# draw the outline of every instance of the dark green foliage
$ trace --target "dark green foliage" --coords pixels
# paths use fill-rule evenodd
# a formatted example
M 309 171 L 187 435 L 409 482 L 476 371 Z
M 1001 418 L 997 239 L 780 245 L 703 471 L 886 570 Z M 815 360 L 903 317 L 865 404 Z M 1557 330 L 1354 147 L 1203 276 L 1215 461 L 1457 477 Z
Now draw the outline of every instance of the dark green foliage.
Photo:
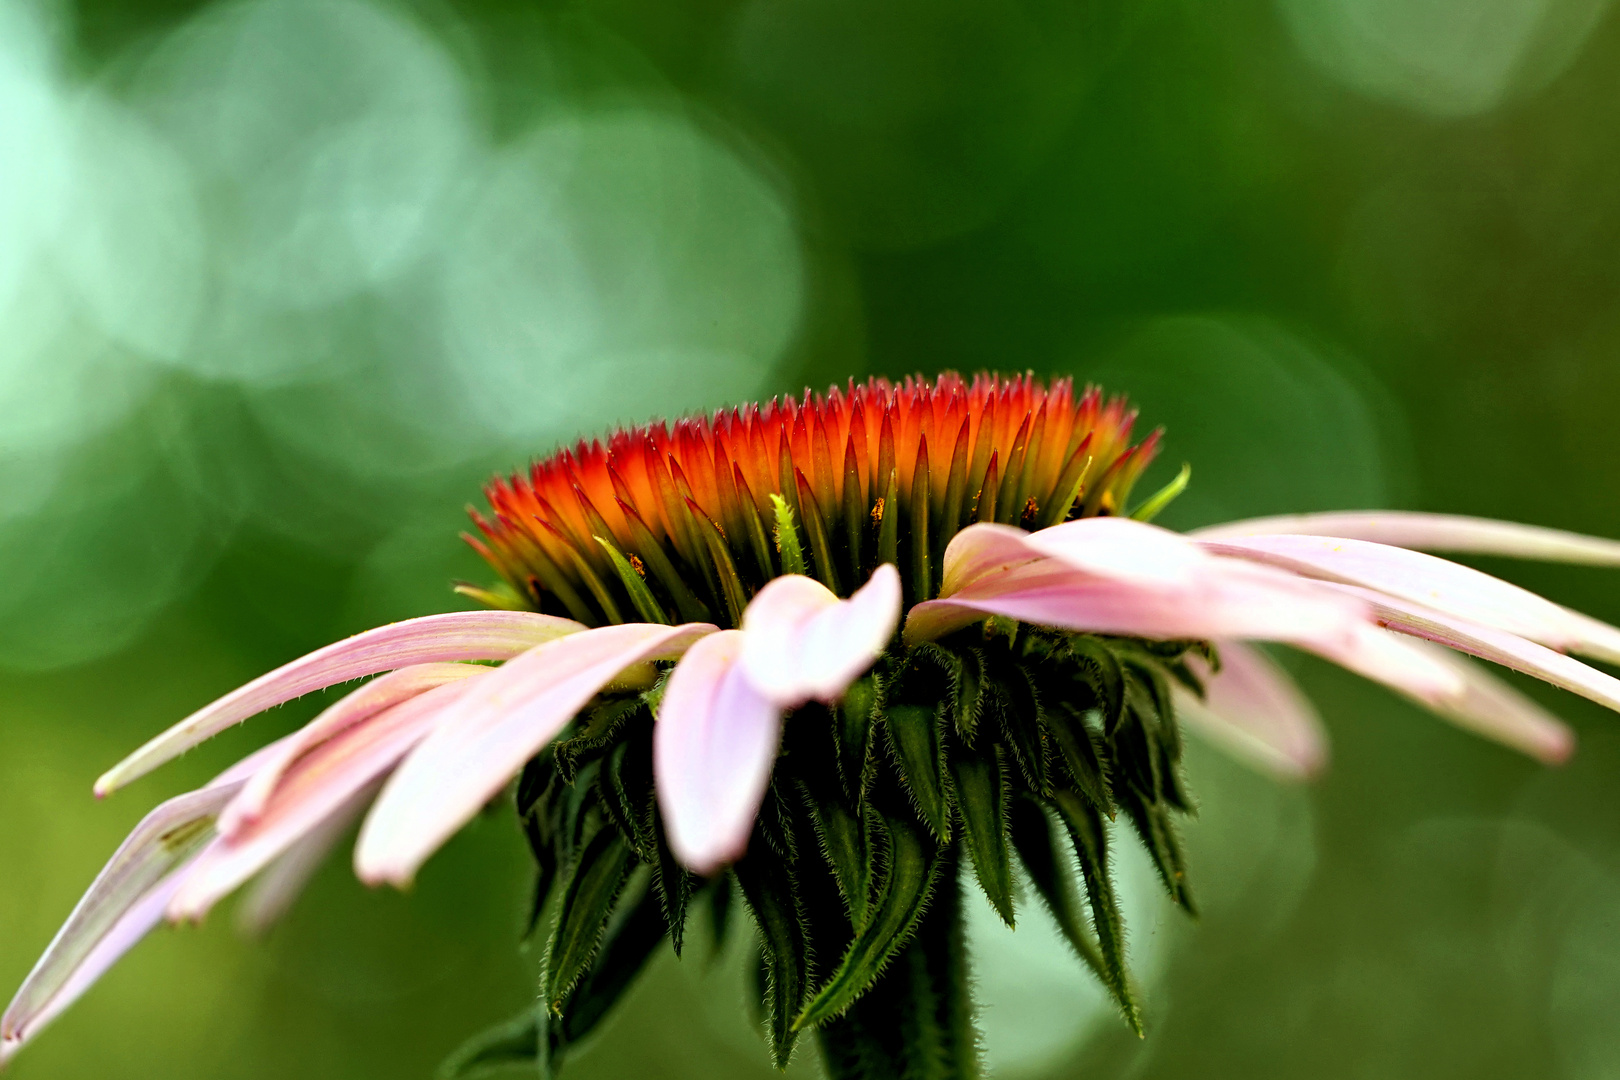
M 951 835 L 951 815 L 948 803 L 948 782 L 945 769 L 943 738 L 944 733 L 940 706 L 895 704 L 887 707 L 885 728 L 894 759 L 906 788 L 922 820 L 941 843 L 948 843 Z
M 635 863 L 635 856 L 629 844 L 617 830 L 605 826 L 598 829 L 580 852 L 563 893 L 548 953 L 545 997 L 554 1010 L 560 1009 L 563 999 L 584 973 L 596 953 L 619 896 Z
M 1014 925 L 1013 890 L 1010 861 L 1007 817 L 1008 785 L 1000 755 L 990 758 L 963 750 L 953 754 L 951 766 L 963 828 L 964 846 L 970 856 L 977 879 L 986 896 L 1009 927 Z
M 897 950 L 906 943 L 926 907 L 944 860 L 941 848 L 917 825 L 903 817 L 884 814 L 880 820 L 880 834 L 885 838 L 885 864 L 870 916 L 859 930 L 835 971 L 794 1022 L 795 1029 L 813 1026 L 842 1012 L 871 985 Z
M 744 896 L 760 929 L 765 980 L 761 995 L 765 1004 L 765 1020 L 773 1061 L 780 1068 L 786 1066 L 797 1037 L 796 1019 L 809 988 L 811 948 L 804 911 L 795 883 L 795 877 L 785 860 L 769 858 L 744 858 L 735 871 Z
M 998 619 L 937 642 L 889 653 L 835 705 L 808 704 L 786 718 L 781 751 L 745 857 L 714 881 L 697 879 L 675 861 L 665 840 L 654 790 L 652 736 L 660 691 L 604 696 L 579 716 L 565 738 L 528 765 L 518 786 L 517 804 L 539 873 L 533 917 L 551 920 L 541 1011 L 494 1031 L 452 1060 L 458 1074 L 513 1060 L 550 1069 L 609 1012 L 666 934 L 679 955 L 690 906 L 706 911 L 716 950 L 726 940 L 736 889 L 758 933 L 757 1013 L 775 1064 L 786 1066 L 801 1031 L 814 1028 L 834 1080 L 888 1077 L 946 1080 L 979 1075 L 959 905 L 968 870 L 1003 920 L 1014 921 L 1013 853 L 1077 955 L 1104 982 L 1133 1030 L 1142 1028 L 1126 965 L 1126 937 L 1113 887 L 1111 844 L 1132 832 L 1143 842 L 1176 902 L 1192 911 L 1175 819 L 1193 806 L 1180 777 L 1181 739 L 1172 703 L 1172 685 L 1201 689 L 1185 658 L 1208 647 L 1051 632 Z M 804 556 L 831 569 L 848 555 L 845 536 L 817 535 L 811 527 Z M 861 543 L 906 545 L 885 513 Z M 821 496 L 806 486 L 795 500 L 808 506 Z
M 912 939 L 891 959 L 888 968 L 846 1012 L 818 1028 L 819 1039 L 829 1074 L 842 1080 L 973 1080 L 981 1075 L 960 906 L 961 900 L 953 865 L 942 868 L 940 884 Z

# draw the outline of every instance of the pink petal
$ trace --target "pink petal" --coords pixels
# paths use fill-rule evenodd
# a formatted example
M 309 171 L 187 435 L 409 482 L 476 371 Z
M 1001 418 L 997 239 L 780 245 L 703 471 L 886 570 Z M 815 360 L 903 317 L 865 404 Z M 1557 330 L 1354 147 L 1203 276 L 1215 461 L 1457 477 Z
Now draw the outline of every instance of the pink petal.
M 1462 692 L 1451 699 L 1419 702 L 1464 729 L 1502 744 L 1548 764 L 1559 764 L 1568 759 L 1575 746 L 1574 733 L 1560 720 L 1473 661 L 1426 641 L 1408 638 L 1406 646 L 1427 653 L 1435 662 L 1451 666 L 1458 674 L 1463 684 Z
M 810 700 L 834 701 L 881 655 L 897 627 L 901 605 L 901 584 L 894 566 L 886 564 L 876 569 L 868 583 L 845 602 L 813 579 L 795 575 L 776 578 L 760 590 L 744 613 L 741 662 L 755 688 L 780 708 L 794 708 Z
M 1206 570 L 1210 560 L 1196 543 L 1168 529 L 1122 517 L 1093 517 L 1060 524 L 1027 535 L 1025 543 L 1029 550 L 1055 558 L 1075 568 L 1113 581 L 1172 585 L 1185 584 Z
M 1206 695 L 1203 700 L 1176 686 L 1177 713 L 1193 728 L 1227 750 L 1274 775 L 1296 780 L 1317 774 L 1325 765 L 1328 757 L 1328 737 L 1318 712 L 1281 667 L 1260 651 L 1238 642 L 1218 642 L 1221 670 L 1206 680 Z
M 1351 586 L 1339 586 L 1347 592 L 1357 593 L 1371 603 L 1378 621 L 1396 631 L 1422 638 L 1524 672 L 1620 712 L 1620 680 L 1560 653 L 1510 633 L 1480 625 L 1397 598 L 1385 596 Z
M 250 682 L 195 713 L 145 744 L 97 780 L 94 791 L 101 797 L 156 768 L 212 736 L 264 710 L 307 693 L 350 680 L 419 663 L 466 660 L 505 660 L 542 643 L 585 629 L 577 622 L 528 612 L 474 611 L 427 616 L 369 630 L 311 653 Z
M 1297 642 L 1344 638 L 1369 618 L 1364 604 L 1343 602 L 1331 589 L 1282 572 L 1209 556 L 1203 573 L 1175 585 L 1106 580 L 1049 558 L 981 580 L 947 598 L 916 604 L 908 614 L 903 637 L 908 644 L 940 637 L 992 615 L 1061 629 L 1168 639 L 1247 639 Z
M 283 917 L 334 848 L 370 804 L 381 784 L 381 779 L 353 794 L 346 804 L 295 842 L 266 868 L 237 906 L 234 915 L 238 930 L 247 936 L 261 936 Z
M 487 668 L 480 678 L 438 686 L 334 735 L 294 763 L 270 799 L 262 816 L 201 855 L 170 905 L 167 915 L 173 920 L 199 920 L 217 902 L 308 835 L 345 810 L 356 796 L 373 787 L 415 746 L 427 737 L 449 707 L 495 673 Z
M 460 663 L 418 664 L 389 673 L 362 686 L 339 701 L 282 742 L 280 752 L 259 765 L 241 792 L 221 814 L 218 827 L 223 836 L 232 837 L 262 814 L 271 796 L 288 768 L 310 749 L 348 728 L 433 688 L 487 672 L 488 668 Z
M 8 1054 L 81 994 L 156 923 L 163 906 L 152 907 L 151 897 L 163 891 L 165 901 L 180 868 L 214 835 L 213 818 L 241 786 L 238 780 L 171 798 L 146 815 L 103 868 L 35 966 L 0 1019 L 0 1035 Z
M 654 759 L 657 794 L 672 852 L 691 871 L 706 876 L 742 856 L 770 778 L 780 742 L 781 711 L 753 688 L 740 663 L 746 631 L 722 631 L 694 644 L 674 670 L 665 689 L 654 734 Z
M 1205 541 L 1205 546 L 1215 553 L 1254 560 L 1312 577 L 1363 586 L 1483 625 L 1494 627 L 1560 650 L 1574 650 L 1610 660 L 1620 660 L 1620 630 L 1572 612 L 1533 593 L 1476 570 L 1423 553 L 1360 540 L 1291 535 L 1278 535 L 1237 540 Z
M 0 1069 L 4 1067 L 20 1049 L 77 1000 L 128 951 L 158 925 L 168 901 L 183 879 L 186 868 L 182 866 L 141 895 L 120 914 L 74 966 L 54 979 L 50 990 L 27 1015 L 13 1015 L 22 996 L 22 990 L 7 1013 L 7 1021 L 0 1036 Z M 23 988 L 28 990 L 39 971 L 38 967 Z
M 1274 534 L 1295 534 L 1351 538 L 1414 549 L 1490 555 L 1611 566 L 1620 565 L 1620 542 L 1565 531 L 1475 517 L 1396 511 L 1363 511 L 1278 516 L 1228 523 L 1193 531 L 1193 537 L 1208 540 L 1226 540 Z
M 601 690 L 628 668 L 653 660 L 673 658 L 716 628 L 708 624 L 663 625 L 625 624 L 589 630 L 545 644 L 518 657 L 482 680 L 447 712 L 435 731 L 409 755 L 387 784 L 362 829 L 356 852 L 356 871 L 366 883 L 408 884 L 421 864 L 483 806 Z
M 1029 547 L 1029 534 L 1013 526 L 978 522 L 963 529 L 948 543 L 944 556 L 940 596 L 948 596 L 983 578 L 1038 560 L 1041 556 Z

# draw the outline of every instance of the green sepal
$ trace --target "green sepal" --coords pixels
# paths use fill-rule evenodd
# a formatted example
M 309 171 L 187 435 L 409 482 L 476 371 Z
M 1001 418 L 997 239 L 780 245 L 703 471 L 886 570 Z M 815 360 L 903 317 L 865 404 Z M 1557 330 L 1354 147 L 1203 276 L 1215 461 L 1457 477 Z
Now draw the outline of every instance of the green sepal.
M 603 760 L 598 782 L 603 791 L 604 808 L 631 846 L 638 859 L 649 863 L 656 862 L 660 846 L 652 818 L 653 792 L 653 758 L 651 734 L 649 729 L 645 734 L 622 741 Z
M 555 744 L 555 758 L 558 772 L 565 783 L 575 783 L 581 761 L 611 746 L 628 721 L 645 705 L 640 697 L 603 699 L 586 713 L 583 724 L 577 724 L 572 736 Z
M 1110 978 L 1096 943 L 1087 929 L 1071 875 L 1071 860 L 1062 847 L 1049 815 L 1039 804 L 1029 798 L 1018 798 L 1008 810 L 1009 836 L 1034 890 L 1079 958 L 1095 973 L 1105 986 L 1110 986 Z
M 1091 635 L 1073 635 L 1067 641 L 1069 656 L 1079 662 L 1079 669 L 1095 696 L 1103 717 L 1105 732 L 1111 735 L 1122 720 L 1125 703 L 1125 674 L 1118 657 L 1103 640 Z
M 657 859 L 653 862 L 654 886 L 661 904 L 674 953 L 677 957 L 681 955 L 688 909 L 694 886 L 694 876 L 677 862 L 667 843 L 656 843 Z M 657 836 L 664 836 L 664 828 L 661 816 L 655 805 L 653 811 L 653 828 Z
M 779 1070 L 786 1067 L 798 1034 L 794 1019 L 802 1007 L 810 982 L 810 949 L 803 912 L 799 908 L 793 873 L 785 860 L 754 854 L 736 864 L 733 871 L 761 932 L 763 972 L 761 995 L 773 1062 Z
M 1106 769 L 1083 715 L 1066 702 L 1062 702 L 1054 712 L 1047 714 L 1048 728 L 1058 749 L 1059 757 L 1075 788 L 1111 819 L 1115 814 L 1114 803 L 1110 793 Z
M 437 1072 L 439 1080 L 463 1080 L 514 1067 L 523 1067 L 537 1072 L 541 1078 L 552 1076 L 551 1061 L 552 1037 L 550 1031 L 551 1023 L 543 1008 L 535 1005 L 507 1021 L 479 1033 L 465 1042 L 442 1063 Z
M 871 749 L 871 734 L 875 717 L 881 705 L 882 685 L 876 676 L 868 675 L 851 684 L 834 711 L 837 769 L 846 794 L 858 806 L 864 804 L 866 788 L 871 779 L 872 768 Z
M 1158 803 L 1148 803 L 1133 791 L 1126 790 L 1119 793 L 1121 803 L 1152 859 L 1164 885 L 1174 901 L 1190 915 L 1197 915 L 1197 907 L 1191 895 L 1187 880 L 1186 869 L 1178 838 L 1166 807 Z
M 607 554 L 614 569 L 630 598 L 634 607 L 644 620 L 650 623 L 669 624 L 669 618 L 657 601 L 644 581 L 615 543 L 602 536 L 593 537 Z
M 884 725 L 898 770 L 922 821 L 941 843 L 948 843 L 951 836 L 950 787 L 946 770 L 940 718 L 934 706 L 891 704 L 884 710 Z
M 992 699 L 1000 716 L 1003 734 L 1030 788 L 1035 792 L 1044 794 L 1050 790 L 1047 744 L 1042 731 L 1040 702 L 1035 688 L 1021 666 L 1007 664 L 996 673 Z
M 593 963 L 567 998 L 559 1021 L 552 1021 L 560 1037 L 555 1040 L 562 1046 L 577 1043 L 589 1035 L 619 1000 L 643 969 L 665 934 L 665 922 L 659 899 L 648 887 L 636 903 L 621 908 L 620 916 L 609 928 Z
M 1105 985 L 1118 1003 L 1131 1027 L 1140 1035 L 1142 1031 L 1140 1013 L 1131 990 L 1125 958 L 1124 930 L 1108 862 L 1107 836 L 1102 817 L 1093 806 L 1077 793 L 1061 790 L 1053 794 L 1051 802 L 1067 830 L 1078 861 L 1090 904 L 1102 962 L 1102 975 Z
M 978 753 L 963 751 L 952 754 L 951 767 L 957 796 L 956 802 L 962 822 L 964 845 L 968 850 L 979 885 L 1004 922 L 1010 927 L 1014 926 L 1013 884 L 1007 836 L 1008 785 L 1000 750 L 996 746 L 993 759 Z
M 720 875 L 708 882 L 705 891 L 712 949 L 711 962 L 719 957 L 725 947 L 734 908 L 733 894 L 734 888 L 731 873 L 723 871 Z
M 839 795 L 839 784 L 823 774 L 811 770 L 801 776 L 798 785 L 811 818 L 823 856 L 832 872 L 853 927 L 862 927 L 866 917 L 873 876 L 873 852 L 867 815 L 846 805 Z
M 948 681 L 948 702 L 956 731 L 968 743 L 972 742 L 985 703 L 985 655 L 979 648 L 949 649 L 932 642 L 926 642 L 913 647 L 907 655 L 908 670 L 915 673 L 918 660 L 928 662 L 943 671 Z
M 813 1026 L 840 1014 L 865 992 L 882 971 L 891 957 L 905 944 L 923 914 L 944 862 L 942 851 L 925 833 L 900 817 L 883 814 L 880 830 L 888 839 L 887 864 L 870 917 L 846 951 L 837 969 L 792 1024 L 794 1031 Z
M 555 1012 L 561 1008 L 563 1001 L 590 964 L 600 944 L 617 900 L 636 861 L 630 846 L 614 828 L 602 827 L 586 842 L 575 861 L 570 878 L 561 899 L 546 962 L 545 1001 Z
M 775 546 L 780 556 L 783 575 L 806 575 L 806 566 L 793 510 L 781 495 L 772 493 L 770 497 L 774 510 L 774 534 Z

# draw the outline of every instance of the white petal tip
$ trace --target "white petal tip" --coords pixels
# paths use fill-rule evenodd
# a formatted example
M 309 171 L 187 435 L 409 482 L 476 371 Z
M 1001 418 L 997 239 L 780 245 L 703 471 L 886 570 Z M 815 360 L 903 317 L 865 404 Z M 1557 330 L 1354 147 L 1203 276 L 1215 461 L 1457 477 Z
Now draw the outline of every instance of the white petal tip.
M 23 1044 L 22 1037 L 7 1036 L 0 1040 L 0 1070 L 3 1070 L 20 1050 Z
M 1561 766 L 1571 758 L 1576 748 L 1576 738 L 1574 732 L 1566 727 L 1556 732 L 1548 732 L 1541 745 L 1530 752 L 1538 761 L 1551 766 Z
M 114 772 L 109 772 L 104 774 L 96 780 L 93 786 L 93 794 L 95 798 L 102 799 L 111 794 L 118 786 L 118 779 Z M 0 1063 L 5 1059 L 0 1058 Z

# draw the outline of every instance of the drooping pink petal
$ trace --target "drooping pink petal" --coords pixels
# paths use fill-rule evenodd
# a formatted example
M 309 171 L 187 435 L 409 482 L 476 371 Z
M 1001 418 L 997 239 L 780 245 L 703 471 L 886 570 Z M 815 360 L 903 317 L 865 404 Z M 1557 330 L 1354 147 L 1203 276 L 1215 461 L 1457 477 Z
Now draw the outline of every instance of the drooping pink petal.
M 664 693 L 654 731 L 654 762 L 657 796 L 671 850 L 683 865 L 705 877 L 742 856 L 774 766 L 781 734 L 781 711 L 755 689 L 739 663 L 746 635 L 744 631 L 722 631 L 694 644 L 672 673 Z
M 708 624 L 681 625 L 623 624 L 590 630 L 541 645 L 483 678 L 444 715 L 436 730 L 409 755 L 389 780 L 363 827 L 356 851 L 356 872 L 367 883 L 408 884 L 421 864 L 498 792 L 526 761 L 552 740 L 590 699 L 627 669 L 656 659 L 673 659 L 716 628 Z
M 29 1041 L 76 1001 L 125 954 L 159 924 L 168 901 L 183 879 L 187 867 L 182 865 L 152 887 L 124 909 L 74 966 L 54 975 L 49 993 L 43 993 L 34 1008 L 24 1011 L 17 1009 L 22 993 L 7 1012 L 7 1021 L 0 1025 L 0 1070 Z M 23 990 L 29 989 L 39 971 L 37 966 Z
M 257 768 L 241 792 L 221 813 L 218 825 L 221 834 L 229 838 L 262 815 L 269 799 L 289 767 L 308 751 L 345 730 L 428 690 L 487 672 L 486 668 L 459 662 L 415 665 L 392 672 L 361 686 L 282 741 L 280 751 Z
M 200 856 L 168 908 L 168 917 L 176 921 L 201 919 L 213 905 L 308 835 L 345 810 L 356 796 L 375 786 L 415 746 L 429 735 L 448 707 L 495 674 L 490 668 L 475 678 L 441 685 L 343 730 L 295 760 L 273 792 L 262 814 Z
M 535 613 L 502 611 L 472 611 L 427 616 L 372 629 L 306 655 L 247 684 L 198 711 L 148 742 L 98 779 L 94 789 L 98 797 L 106 795 L 226 729 L 269 708 L 308 693 L 343 682 L 420 663 L 472 660 L 505 660 L 535 646 L 584 629 L 580 623 Z
M 1502 744 L 1548 764 L 1559 764 L 1567 760 L 1575 747 L 1575 735 L 1568 726 L 1539 705 L 1487 671 L 1479 664 L 1448 649 L 1420 639 L 1405 638 L 1406 647 L 1425 652 L 1434 662 L 1450 666 L 1457 672 L 1463 685 L 1462 691 L 1453 698 L 1419 702 L 1464 729 Z
M 1352 627 L 1369 621 L 1366 605 L 1333 595 L 1332 589 L 1282 572 L 1209 556 L 1205 572 L 1174 585 L 1107 580 L 1049 558 L 985 578 L 951 596 L 913 606 L 902 634 L 907 644 L 934 639 L 993 615 L 1068 630 L 1159 638 L 1232 639 L 1295 641 L 1345 637 Z
M 345 834 L 370 804 L 381 784 L 381 778 L 352 795 L 346 804 L 295 842 L 262 872 L 236 906 L 234 920 L 240 933 L 255 937 L 264 934 L 283 917 Z
M 215 836 L 213 825 L 216 814 L 242 786 L 238 779 L 171 798 L 146 815 L 107 862 L 35 966 L 0 1019 L 0 1042 L 13 1050 L 77 997 L 155 924 L 163 908 L 148 910 L 150 899 L 157 891 L 171 892 L 166 883 Z
M 1226 641 L 1217 644 L 1221 665 L 1219 672 L 1205 679 L 1206 694 L 1203 700 L 1178 685 L 1174 687 L 1178 716 L 1219 745 L 1269 773 L 1293 780 L 1316 775 L 1328 759 L 1328 738 L 1320 716 L 1287 673 L 1260 650 L 1238 642 Z
M 741 663 L 754 687 L 780 708 L 794 708 L 810 700 L 835 701 L 881 654 L 897 627 L 901 605 L 901 585 L 894 566 L 886 564 L 878 568 L 867 583 L 845 602 L 813 579 L 796 575 L 779 577 L 762 588 L 743 614 Z
M 1241 539 L 1204 541 L 1209 550 L 1228 556 L 1251 559 L 1313 577 L 1363 586 L 1477 623 L 1513 633 L 1561 651 L 1575 651 L 1609 660 L 1620 660 L 1620 629 L 1572 612 L 1529 591 L 1476 570 L 1428 554 L 1360 540 L 1298 535 L 1277 535 Z
M 1335 586 L 1349 593 L 1357 594 L 1370 603 L 1379 622 L 1393 630 L 1424 639 L 1524 672 L 1620 712 L 1620 680 L 1563 654 L 1513 634 L 1477 624 L 1399 598 L 1391 597 L 1353 586 Z
M 1277 516 L 1226 523 L 1193 531 L 1191 535 L 1199 539 L 1225 540 L 1275 534 L 1293 534 L 1351 538 L 1419 550 L 1488 555 L 1620 567 L 1620 541 L 1529 525 L 1465 516 L 1399 511 L 1356 511 Z

